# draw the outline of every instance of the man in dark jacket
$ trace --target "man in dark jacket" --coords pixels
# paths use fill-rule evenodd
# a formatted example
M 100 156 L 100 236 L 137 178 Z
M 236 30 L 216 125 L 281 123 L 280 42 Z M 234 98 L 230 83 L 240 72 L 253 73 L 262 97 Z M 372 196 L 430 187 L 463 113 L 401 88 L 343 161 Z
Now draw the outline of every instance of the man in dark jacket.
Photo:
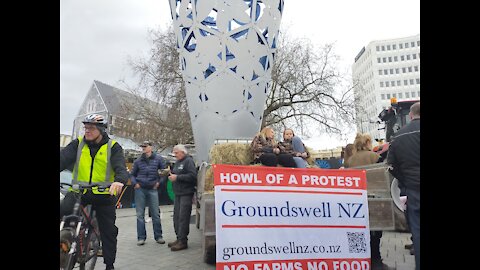
M 193 159 L 188 153 L 184 145 L 178 144 L 173 149 L 173 153 L 177 160 L 168 178 L 172 181 L 173 190 L 175 195 L 174 204 L 174 227 L 177 238 L 177 240 L 168 244 L 172 251 L 176 251 L 188 248 L 188 238 L 191 212 L 192 208 L 192 201 L 194 193 L 196 189 L 197 179 L 197 170 Z
M 149 141 L 144 141 L 141 145 L 143 153 L 138 159 L 134 161 L 133 168 L 131 172 L 131 179 L 135 192 L 135 199 L 137 222 L 137 245 L 143 245 L 146 239 L 145 216 L 145 208 L 148 203 L 149 210 L 152 216 L 152 220 L 154 236 L 155 241 L 160 244 L 164 244 L 165 242 L 162 236 L 162 228 L 160 218 L 158 188 L 160 185 L 160 176 L 158 170 L 165 169 L 165 160 L 159 155 L 153 153 L 152 143 Z
M 68 144 L 65 148 L 60 151 L 60 172 L 74 165 L 72 184 L 85 184 L 96 183 L 104 185 L 111 184 L 110 188 L 105 191 L 99 191 L 96 189 L 89 190 L 82 196 L 82 204 L 91 204 L 96 213 L 102 244 L 102 251 L 107 270 L 114 269 L 114 264 L 116 256 L 118 229 L 115 224 L 116 216 L 116 212 L 115 208 L 116 198 L 114 195 L 118 195 L 128 178 L 123 150 L 121 146 L 114 140 L 110 139 L 106 132 L 108 124 L 102 115 L 96 114 L 89 114 L 84 120 L 85 135 L 74 140 Z M 75 198 L 72 192 L 68 192 L 62 203 L 60 216 L 72 212 Z
M 399 183 L 405 190 L 407 197 L 407 211 L 409 227 L 412 234 L 414 251 L 415 256 L 416 270 L 420 270 L 420 101 L 411 106 L 409 115 L 411 119 L 410 123 L 398 131 L 394 136 L 389 148 L 387 162 L 391 167 L 390 171 L 394 177 L 398 179 Z

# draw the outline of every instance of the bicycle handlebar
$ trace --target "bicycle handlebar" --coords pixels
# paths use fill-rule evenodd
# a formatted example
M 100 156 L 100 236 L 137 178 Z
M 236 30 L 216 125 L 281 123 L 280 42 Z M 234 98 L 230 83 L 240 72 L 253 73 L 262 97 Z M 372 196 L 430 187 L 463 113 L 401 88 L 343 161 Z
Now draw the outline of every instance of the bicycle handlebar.
M 91 189 L 94 187 L 98 187 L 99 192 L 100 191 L 103 191 L 111 186 L 111 184 L 104 185 L 96 184 L 74 184 L 62 182 L 60 182 L 60 187 L 63 188 L 66 186 L 73 188 L 74 190 L 78 190 L 81 191 Z

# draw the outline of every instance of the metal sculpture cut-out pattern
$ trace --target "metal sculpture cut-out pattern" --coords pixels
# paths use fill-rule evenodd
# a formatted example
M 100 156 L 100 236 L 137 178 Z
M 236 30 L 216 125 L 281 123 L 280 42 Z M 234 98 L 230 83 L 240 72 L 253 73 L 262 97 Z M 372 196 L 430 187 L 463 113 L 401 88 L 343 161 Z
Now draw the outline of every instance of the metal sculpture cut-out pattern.
M 252 138 L 259 129 L 263 115 L 264 106 L 271 78 L 271 72 L 284 2 L 283 0 L 169 0 L 180 59 L 180 65 L 186 86 L 186 93 L 197 153 L 197 161 L 208 161 L 208 150 L 215 139 L 238 138 Z

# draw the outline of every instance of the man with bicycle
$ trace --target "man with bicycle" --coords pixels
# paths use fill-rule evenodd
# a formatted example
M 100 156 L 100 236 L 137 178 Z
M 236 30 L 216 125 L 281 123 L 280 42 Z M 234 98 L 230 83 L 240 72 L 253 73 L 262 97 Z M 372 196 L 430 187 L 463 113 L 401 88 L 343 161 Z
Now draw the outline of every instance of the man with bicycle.
M 117 241 L 118 229 L 115 224 L 116 218 L 116 212 L 115 208 L 116 200 L 115 196 L 121 192 L 122 188 L 128 179 L 123 149 L 116 141 L 109 138 L 106 131 L 108 124 L 104 117 L 98 114 L 91 114 L 86 116 L 83 122 L 85 131 L 85 135 L 74 140 L 68 144 L 65 148 L 60 151 L 60 171 L 73 167 L 73 175 L 72 184 L 89 184 L 93 183 L 104 184 L 111 184 L 109 188 L 104 191 L 99 191 L 95 188 L 86 192 L 82 198 L 82 205 L 91 204 L 96 213 L 102 244 L 102 249 L 106 270 L 113 269 L 117 250 Z M 71 213 L 75 199 L 73 195 L 69 192 L 64 199 L 61 209 L 61 216 Z

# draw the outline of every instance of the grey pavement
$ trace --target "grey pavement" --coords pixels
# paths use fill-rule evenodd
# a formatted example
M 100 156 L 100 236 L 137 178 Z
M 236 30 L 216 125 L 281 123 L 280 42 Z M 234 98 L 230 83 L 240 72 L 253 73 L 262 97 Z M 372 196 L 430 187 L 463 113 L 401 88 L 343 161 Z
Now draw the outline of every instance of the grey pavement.
M 153 238 L 152 222 L 146 223 L 147 237 L 145 245 L 141 246 L 136 245 L 137 240 L 136 235 L 136 220 L 135 209 L 129 208 L 117 209 L 117 219 L 116 224 L 119 229 L 117 255 L 115 269 L 122 270 L 156 270 L 185 269 L 206 270 L 215 269 L 215 265 L 210 265 L 203 262 L 201 243 L 201 231 L 197 229 L 194 223 L 190 225 L 190 231 L 188 245 L 188 249 L 172 252 L 167 246 L 167 244 L 157 244 Z M 409 250 L 404 249 L 404 244 L 411 244 L 410 233 L 389 231 L 384 231 L 381 241 L 381 252 L 384 263 L 391 267 L 391 269 L 404 270 L 415 270 L 414 256 L 409 254 Z M 176 239 L 173 227 L 173 205 L 168 205 L 164 206 L 160 206 L 161 212 L 161 220 L 163 232 L 163 237 L 167 243 Z M 98 258 L 97 264 L 94 270 L 106 269 L 102 258 Z M 192 216 L 195 212 L 195 206 L 192 210 Z

